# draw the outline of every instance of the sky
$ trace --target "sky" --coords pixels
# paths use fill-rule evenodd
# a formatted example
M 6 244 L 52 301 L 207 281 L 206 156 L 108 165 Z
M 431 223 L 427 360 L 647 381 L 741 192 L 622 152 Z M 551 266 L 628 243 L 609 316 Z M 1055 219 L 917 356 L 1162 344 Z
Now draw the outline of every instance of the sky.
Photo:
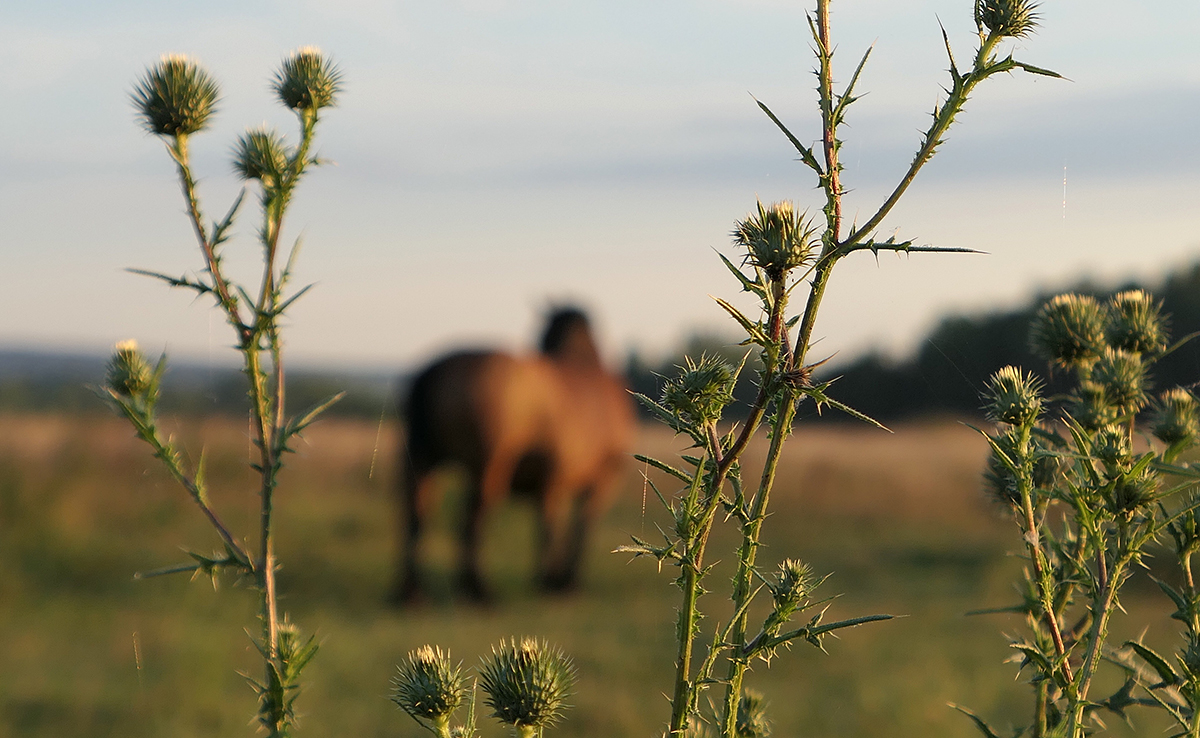
M 716 255 L 736 256 L 728 232 L 761 198 L 819 211 L 821 200 L 811 176 L 750 95 L 768 103 L 802 140 L 819 138 L 806 4 L 780 0 L 396 0 L 0 2 L 0 274 L 0 347 L 103 351 L 123 338 L 195 360 L 233 363 L 230 331 L 204 300 L 125 271 L 128 266 L 181 274 L 201 267 L 163 143 L 136 126 L 128 93 L 143 71 L 165 53 L 187 53 L 208 67 L 223 87 L 215 124 L 190 142 L 209 216 L 222 214 L 241 186 L 229 166 L 229 149 L 241 130 L 267 122 L 295 138 L 294 118 L 274 101 L 267 81 L 289 50 L 314 44 L 336 59 L 347 80 L 340 105 L 323 117 L 318 153 L 334 164 L 311 171 L 293 204 L 284 238 L 303 237 L 297 284 L 316 283 L 292 312 L 286 340 L 291 359 L 302 364 L 374 370 L 409 367 L 457 344 L 529 347 L 547 306 L 571 300 L 592 310 L 607 357 L 617 363 L 632 347 L 651 357 L 667 355 L 691 331 L 735 333 L 711 294 L 748 306 Z M 1038 34 L 1004 47 L 1020 60 L 1056 70 L 1070 80 L 1001 75 L 980 87 L 940 152 L 879 230 L 919 243 L 980 249 L 987 255 L 855 256 L 837 267 L 817 327 L 820 352 L 848 360 L 874 347 L 900 357 L 945 313 L 1003 308 L 1087 276 L 1097 280 L 1152 279 L 1200 258 L 1200 51 L 1200 6 L 1193 1 L 1044 0 Z M 844 84 L 865 48 L 875 46 L 858 88 L 869 93 L 849 110 L 843 153 L 848 216 L 866 220 L 903 173 L 948 79 L 939 20 L 964 67 L 977 44 L 969 1 L 959 0 L 834 0 L 835 77 Z M 227 256 L 236 276 L 256 285 L 256 212 L 246 208 Z

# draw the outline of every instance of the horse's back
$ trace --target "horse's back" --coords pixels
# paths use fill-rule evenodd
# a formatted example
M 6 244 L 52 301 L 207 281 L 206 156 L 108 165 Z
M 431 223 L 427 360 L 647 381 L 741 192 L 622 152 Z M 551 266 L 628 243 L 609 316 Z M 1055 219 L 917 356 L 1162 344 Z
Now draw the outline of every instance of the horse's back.
M 405 414 L 409 431 L 408 452 L 426 467 L 453 460 L 473 467 L 483 463 L 486 456 L 500 446 L 518 446 L 536 444 L 545 432 L 547 408 L 558 403 L 561 390 L 537 360 L 525 359 L 498 352 L 461 352 L 438 359 L 415 378 L 410 390 Z
M 632 443 L 635 430 L 635 418 L 630 397 L 624 383 L 616 376 L 599 367 L 565 366 L 560 364 L 554 367 L 555 381 L 560 385 L 563 401 L 555 413 L 556 456 L 585 480 L 603 472 L 606 467 L 620 463 Z

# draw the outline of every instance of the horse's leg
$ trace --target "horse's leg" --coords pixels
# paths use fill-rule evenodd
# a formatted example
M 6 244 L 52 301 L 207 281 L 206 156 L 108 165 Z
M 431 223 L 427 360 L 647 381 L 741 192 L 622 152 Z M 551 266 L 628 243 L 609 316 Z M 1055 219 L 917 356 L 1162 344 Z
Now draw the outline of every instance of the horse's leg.
M 492 594 L 482 577 L 480 561 L 484 521 L 489 513 L 509 491 L 517 460 L 516 454 L 504 448 L 498 448 L 492 452 L 480 469 L 471 469 L 461 532 L 459 586 L 468 597 L 478 602 L 486 602 L 492 600 Z
M 399 528 L 402 544 L 398 548 L 398 557 L 395 580 L 388 599 L 393 604 L 410 603 L 421 599 L 423 592 L 420 570 L 420 536 L 424 520 L 430 514 L 434 493 L 429 465 L 415 463 L 406 448 L 402 453 L 402 461 L 397 486 L 400 499 L 397 508 L 400 513 Z
M 565 526 L 568 532 L 565 543 L 565 549 L 560 560 L 561 564 L 553 582 L 548 582 L 549 587 L 558 591 L 569 591 L 575 589 L 578 582 L 578 575 L 582 558 L 595 515 L 592 511 L 594 505 L 590 502 L 595 496 L 594 490 L 590 488 L 576 498 L 571 506 L 570 519 Z
M 538 581 L 541 588 L 547 591 L 562 591 L 567 588 L 567 563 L 573 543 L 570 539 L 575 530 L 571 522 L 574 503 L 569 488 L 559 481 L 552 479 L 544 492 L 540 506 L 540 538 L 541 548 L 539 560 Z
M 558 567 L 546 582 L 547 589 L 558 591 L 571 591 L 577 586 L 584 551 L 586 550 L 590 532 L 603 510 L 618 480 L 618 468 L 612 467 L 601 473 L 573 499 L 569 507 L 569 519 L 562 524 L 566 534 L 561 556 L 557 559 Z

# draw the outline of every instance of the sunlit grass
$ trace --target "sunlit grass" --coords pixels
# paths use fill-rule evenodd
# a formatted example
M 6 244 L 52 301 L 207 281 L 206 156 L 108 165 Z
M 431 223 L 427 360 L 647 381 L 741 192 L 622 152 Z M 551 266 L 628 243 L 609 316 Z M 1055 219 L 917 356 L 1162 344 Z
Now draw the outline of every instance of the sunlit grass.
M 227 637 L 254 620 L 254 603 L 242 594 L 177 577 L 134 582 L 132 574 L 179 560 L 178 540 L 218 542 L 124 425 L 115 420 L 10 415 L 0 419 L 0 634 L 0 736 L 211 736 L 243 733 L 255 699 L 238 672 L 256 669 L 258 658 L 246 640 Z M 832 604 L 830 615 L 882 610 L 909 617 L 846 632 L 827 644 L 833 658 L 806 646 L 753 670 L 747 683 L 768 694 L 777 736 L 972 735 L 974 728 L 944 705 L 949 701 L 970 705 L 1000 725 L 1026 722 L 1024 698 L 1002 636 L 1003 618 L 963 618 L 968 609 L 1008 603 L 1019 562 L 1003 554 L 1019 546 L 979 489 L 978 474 L 987 452 L 981 440 L 963 426 L 947 423 L 903 428 L 894 436 L 866 428 L 800 430 L 783 459 L 777 507 L 762 556 L 766 564 L 799 553 L 846 595 Z M 309 673 L 301 735 L 418 736 L 421 729 L 386 699 L 394 666 L 409 650 L 430 641 L 470 663 L 502 637 L 527 634 L 548 638 L 573 656 L 580 680 L 559 732 L 565 736 L 649 736 L 662 729 L 674 649 L 675 591 L 651 563 L 606 553 L 633 533 L 653 531 L 659 515 L 632 468 L 625 490 L 592 541 L 583 590 L 571 599 L 545 599 L 532 588 L 533 510 L 514 503 L 489 524 L 485 562 L 501 601 L 488 611 L 450 600 L 449 526 L 454 504 L 448 504 L 430 548 L 443 600 L 422 610 L 396 612 L 382 605 L 395 553 L 391 482 L 395 430 L 386 425 L 376 447 L 376 424 L 332 420 L 313 428 L 285 476 L 280 525 L 282 607 L 319 634 L 324 649 Z M 242 489 L 248 485 L 246 427 L 233 420 L 212 420 L 198 426 L 210 453 L 213 496 L 232 519 L 256 514 Z M 1158 591 L 1138 574 L 1113 639 L 1135 634 L 1128 623 L 1151 623 L 1148 643 L 1170 643 L 1175 634 Z M 638 450 L 664 454 L 674 445 L 668 434 L 647 428 Z M 718 522 L 719 545 L 732 547 L 736 532 Z M 705 598 L 715 618 L 728 617 L 715 593 Z M 724 561 L 712 581 L 725 581 L 733 570 Z M 484 721 L 484 735 L 503 735 L 498 725 Z M 202 438 L 188 435 L 183 444 L 195 452 Z M 747 464 L 763 456 L 756 442 Z

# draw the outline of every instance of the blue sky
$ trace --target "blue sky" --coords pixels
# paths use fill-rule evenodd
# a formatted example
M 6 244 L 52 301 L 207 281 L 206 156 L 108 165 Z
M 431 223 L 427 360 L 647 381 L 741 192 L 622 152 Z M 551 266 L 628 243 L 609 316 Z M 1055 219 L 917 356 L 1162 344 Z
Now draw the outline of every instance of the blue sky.
M 0 2 L 0 96 L 0 245 L 5 287 L 0 293 L 0 344 L 100 350 L 123 338 L 197 358 L 226 362 L 230 336 L 205 303 L 122 271 L 126 266 L 181 272 L 199 265 L 169 161 L 158 142 L 135 127 L 127 93 L 144 68 L 168 51 L 196 56 L 222 82 L 223 98 L 215 126 L 192 141 L 205 204 L 214 216 L 238 191 L 227 161 L 231 141 L 243 128 L 267 121 L 291 133 L 292 118 L 271 100 L 266 81 L 288 50 L 312 43 L 336 57 L 347 78 L 343 104 L 326 116 L 318 145 L 336 165 L 312 172 L 294 206 L 288 234 L 305 236 L 299 279 L 318 284 L 296 309 L 288 342 L 296 361 L 347 366 L 405 366 L 459 341 L 527 345 L 549 301 L 577 299 L 593 309 L 613 360 L 631 346 L 662 353 L 692 329 L 731 329 L 708 296 L 736 294 L 713 249 L 730 253 L 727 232 L 761 198 L 820 208 L 812 181 L 749 94 L 769 103 L 802 138 L 817 138 L 805 5 L 775 0 L 510 0 L 282 2 Z M 1133 4 L 1101 0 L 1046 0 L 1040 33 L 1014 46 L 1017 58 L 1062 72 L 1071 82 L 1021 76 L 999 78 L 981 88 L 942 150 L 881 230 L 925 243 L 978 248 L 989 256 L 859 257 L 838 267 L 818 329 L 824 351 L 850 357 L 872 345 L 903 353 L 943 312 L 1008 305 L 1086 274 L 1101 279 L 1155 275 L 1200 257 L 1200 52 L 1200 6 L 1180 0 Z M 860 87 L 870 93 L 851 110 L 844 154 L 849 211 L 864 220 L 907 164 L 946 77 L 939 18 L 964 64 L 974 43 L 970 3 L 959 0 L 834 0 L 838 78 L 845 81 L 865 46 L 876 45 Z M 255 217 L 244 217 L 229 259 L 253 283 Z

